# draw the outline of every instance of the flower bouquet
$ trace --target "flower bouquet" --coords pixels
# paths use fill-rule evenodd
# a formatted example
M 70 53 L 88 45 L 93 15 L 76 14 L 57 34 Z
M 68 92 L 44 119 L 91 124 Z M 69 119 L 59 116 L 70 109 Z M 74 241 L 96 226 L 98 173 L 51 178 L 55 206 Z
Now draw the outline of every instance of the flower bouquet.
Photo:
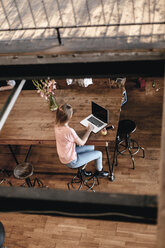
M 37 93 L 39 93 L 41 97 L 45 98 L 45 100 L 49 101 L 50 106 L 50 110 L 53 111 L 57 109 L 58 107 L 57 103 L 56 102 L 55 97 L 56 81 L 53 79 L 49 79 L 44 81 L 42 80 L 38 80 L 40 81 L 34 80 L 32 80 L 32 81 L 36 88 L 37 89 Z

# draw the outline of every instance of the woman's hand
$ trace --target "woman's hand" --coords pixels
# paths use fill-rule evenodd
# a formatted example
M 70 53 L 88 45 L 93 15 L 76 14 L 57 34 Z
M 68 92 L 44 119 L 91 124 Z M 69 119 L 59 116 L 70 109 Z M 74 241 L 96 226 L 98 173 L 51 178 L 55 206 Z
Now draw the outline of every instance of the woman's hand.
M 87 129 L 87 131 L 92 132 L 94 128 L 92 124 L 89 123 Z
M 78 137 L 76 141 L 77 145 L 82 146 L 86 144 L 84 143 L 86 143 L 91 132 L 94 128 L 92 124 L 89 124 L 87 128 L 86 132 L 83 137 L 82 139 Z

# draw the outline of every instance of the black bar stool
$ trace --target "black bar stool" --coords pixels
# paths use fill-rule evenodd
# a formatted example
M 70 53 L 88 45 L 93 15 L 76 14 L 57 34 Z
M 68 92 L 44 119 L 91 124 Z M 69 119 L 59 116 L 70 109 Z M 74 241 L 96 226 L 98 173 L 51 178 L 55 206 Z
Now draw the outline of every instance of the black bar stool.
M 78 169 L 77 173 L 67 185 L 68 185 L 68 190 L 75 190 L 80 191 L 81 189 L 85 191 L 93 190 L 91 191 L 95 192 L 96 191 L 92 188 L 95 186 L 95 182 L 97 182 L 97 185 L 99 185 L 99 181 L 96 175 L 95 174 L 91 174 L 93 175 L 86 177 L 88 176 L 85 176 L 82 169 L 84 166 L 77 168 Z
M 119 123 L 117 134 L 116 143 L 116 150 L 115 154 L 116 164 L 114 165 L 118 165 L 118 162 L 117 157 L 119 154 L 126 155 L 130 155 L 132 160 L 133 165 L 133 169 L 135 169 L 134 155 L 138 153 L 141 149 L 142 151 L 142 157 L 145 158 L 145 152 L 143 147 L 139 146 L 138 142 L 133 139 L 130 138 L 130 134 L 136 131 L 136 124 L 134 121 L 130 120 L 120 120 Z

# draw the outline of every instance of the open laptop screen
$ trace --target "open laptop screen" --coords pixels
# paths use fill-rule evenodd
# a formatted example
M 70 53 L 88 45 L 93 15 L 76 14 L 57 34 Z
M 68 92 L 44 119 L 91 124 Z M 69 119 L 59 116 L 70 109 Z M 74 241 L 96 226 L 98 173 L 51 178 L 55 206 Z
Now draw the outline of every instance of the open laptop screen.
M 108 110 L 107 110 L 99 105 L 92 101 L 92 114 L 97 118 L 101 120 L 102 122 L 107 123 L 109 122 L 109 117 Z

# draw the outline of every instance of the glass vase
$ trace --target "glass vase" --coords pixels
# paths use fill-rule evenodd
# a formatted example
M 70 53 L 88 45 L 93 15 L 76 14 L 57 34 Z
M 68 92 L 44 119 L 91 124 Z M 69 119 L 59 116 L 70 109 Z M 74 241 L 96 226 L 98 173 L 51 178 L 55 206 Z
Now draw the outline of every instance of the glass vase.
M 50 110 L 53 111 L 57 110 L 58 106 L 58 104 L 57 104 L 54 96 L 52 95 L 50 95 L 49 98 L 49 102 Z

